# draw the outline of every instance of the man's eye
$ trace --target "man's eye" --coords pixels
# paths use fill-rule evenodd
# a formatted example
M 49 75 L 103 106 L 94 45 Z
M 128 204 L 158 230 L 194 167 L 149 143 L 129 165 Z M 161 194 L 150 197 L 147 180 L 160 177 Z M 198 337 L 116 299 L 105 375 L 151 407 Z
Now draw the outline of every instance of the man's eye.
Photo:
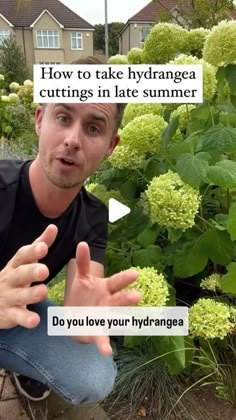
M 93 125 L 89 125 L 88 130 L 93 133 L 98 133 L 99 131 L 98 127 Z
M 56 119 L 60 122 L 63 123 L 68 123 L 69 121 L 69 120 L 68 116 L 64 115 L 57 115 Z

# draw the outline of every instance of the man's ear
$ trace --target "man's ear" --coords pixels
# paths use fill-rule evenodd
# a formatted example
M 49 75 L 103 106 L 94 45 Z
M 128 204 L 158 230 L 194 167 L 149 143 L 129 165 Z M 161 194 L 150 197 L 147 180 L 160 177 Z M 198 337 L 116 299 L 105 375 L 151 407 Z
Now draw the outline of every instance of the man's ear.
M 39 136 L 41 127 L 42 120 L 43 114 L 43 108 L 42 106 L 38 106 L 35 111 L 35 129 L 38 136 Z
M 120 140 L 120 135 L 118 134 L 116 134 L 112 139 L 110 143 L 109 147 L 105 155 L 105 157 L 109 157 L 111 155 L 115 148 L 118 144 Z

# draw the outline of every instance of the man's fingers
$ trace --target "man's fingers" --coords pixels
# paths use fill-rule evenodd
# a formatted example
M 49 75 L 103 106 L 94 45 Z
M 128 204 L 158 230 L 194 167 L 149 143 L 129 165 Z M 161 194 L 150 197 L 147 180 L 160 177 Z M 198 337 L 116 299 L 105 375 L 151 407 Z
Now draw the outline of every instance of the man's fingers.
M 27 264 L 33 263 L 46 256 L 48 251 L 48 246 L 43 242 L 38 242 L 40 243 L 35 243 L 21 247 L 8 263 L 7 266 L 9 267 L 16 268 L 22 265 Z
M 111 296 L 109 302 L 109 306 L 124 306 L 135 305 L 139 303 L 141 299 L 141 294 L 138 292 L 134 290 L 130 290 L 128 291 L 121 291 L 116 293 Z
M 108 336 L 97 336 L 95 340 L 97 346 L 100 353 L 106 356 L 108 356 L 112 354 L 112 348 L 110 344 L 110 340 Z
M 33 263 L 31 264 L 27 264 L 18 266 L 16 269 L 12 270 L 6 275 L 5 280 L 7 282 L 13 287 L 17 288 L 20 287 L 25 287 L 25 286 L 34 282 L 38 282 L 46 280 L 49 275 L 49 271 L 46 265 L 39 263 Z
M 16 307 L 12 307 L 7 309 L 7 318 L 13 322 L 11 323 L 22 326 L 26 328 L 34 328 L 39 324 L 40 320 L 40 316 L 36 313 L 23 308 Z
M 85 242 L 80 242 L 77 247 L 76 254 L 76 261 L 78 272 L 78 276 L 82 277 L 86 277 L 89 275 L 90 269 L 90 252 L 88 244 Z
M 137 271 L 130 269 L 119 273 L 115 274 L 112 276 L 107 280 L 107 286 L 110 293 L 112 294 L 119 291 L 127 286 L 137 280 L 138 276 L 139 275 Z
M 52 245 L 56 238 L 58 231 L 58 229 L 56 225 L 50 224 L 52 225 L 47 226 L 47 227 L 44 231 L 34 242 L 34 243 L 43 242 L 49 247 Z
M 4 298 L 4 302 L 6 306 L 11 307 L 24 306 L 42 301 L 46 298 L 48 291 L 46 285 L 41 284 L 43 285 L 39 285 L 31 287 L 14 289 L 10 289 L 5 295 Z

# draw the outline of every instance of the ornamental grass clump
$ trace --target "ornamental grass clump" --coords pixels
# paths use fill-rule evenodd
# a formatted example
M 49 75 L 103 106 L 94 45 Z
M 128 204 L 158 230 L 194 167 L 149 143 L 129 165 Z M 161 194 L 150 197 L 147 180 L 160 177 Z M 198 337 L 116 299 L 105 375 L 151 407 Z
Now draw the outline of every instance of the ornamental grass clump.
M 129 63 L 128 59 L 126 55 L 116 54 L 118 55 L 111 56 L 108 61 L 108 64 L 129 64 Z
M 221 289 L 221 281 L 220 283 L 221 275 L 219 274 L 215 273 L 206 278 L 201 281 L 200 285 L 202 289 L 212 291 L 220 291 Z
M 131 122 L 127 124 L 121 132 L 121 141 L 119 146 L 114 151 L 109 159 L 113 167 L 122 168 L 135 168 L 139 167 L 145 157 L 145 153 L 151 152 L 155 153 L 160 149 L 162 141 L 162 134 L 167 125 L 167 124 L 162 116 L 150 114 L 146 114 L 139 117 L 134 118 Z
M 162 104 L 158 103 L 130 103 L 125 106 L 122 122 L 123 126 L 127 125 L 127 124 L 135 118 L 142 115 L 149 114 L 158 115 L 163 116 L 164 110 L 164 108 Z
M 188 31 L 179 26 L 175 24 L 167 23 L 158 23 L 152 28 L 145 41 L 143 51 L 142 57 L 143 63 L 158 64 L 164 64 L 175 57 L 177 54 L 187 52 L 188 50 Z
M 132 48 L 127 54 L 127 58 L 129 63 L 132 64 L 142 64 L 142 49 L 138 48 Z
M 212 99 L 216 91 L 217 87 L 216 73 L 216 69 L 214 66 L 207 62 L 202 59 L 197 59 L 199 58 L 189 55 L 182 54 L 176 58 L 175 59 L 170 61 L 170 64 L 202 64 L 203 66 L 203 95 L 204 99 L 208 100 L 208 101 Z
M 162 273 L 158 273 L 153 267 L 146 267 L 142 268 L 138 267 L 132 267 L 134 270 L 138 271 L 139 275 L 137 281 L 133 284 L 128 287 L 134 289 L 141 293 L 142 297 L 141 301 L 139 302 L 139 306 L 162 306 L 166 305 L 167 300 L 169 296 L 169 292 L 168 285 Z
M 214 338 L 218 338 L 223 339 L 230 333 L 231 333 L 235 325 L 232 321 L 232 317 L 230 307 L 222 302 L 218 302 L 212 299 L 203 298 L 198 300 L 189 310 L 189 320 L 190 334 L 194 337 L 201 337 L 207 339 Z
M 158 223 L 159 225 L 175 229 L 180 229 L 185 230 L 192 227 L 195 223 L 195 215 L 197 214 L 201 199 L 198 191 L 189 185 L 182 181 L 178 174 L 169 170 L 167 173 L 153 178 L 145 192 L 149 203 L 149 216 L 152 223 Z
M 205 42 L 203 52 L 203 56 L 204 60 L 210 63 L 215 66 L 223 66 L 236 63 L 236 26 L 235 21 L 221 21 L 218 25 L 213 27 L 211 31 L 207 37 Z

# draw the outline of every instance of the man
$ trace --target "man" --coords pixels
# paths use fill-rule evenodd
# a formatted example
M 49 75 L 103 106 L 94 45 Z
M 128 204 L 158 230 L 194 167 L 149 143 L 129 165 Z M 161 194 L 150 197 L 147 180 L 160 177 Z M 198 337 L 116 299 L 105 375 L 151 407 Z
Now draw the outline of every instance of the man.
M 49 104 L 37 108 L 35 125 L 39 140 L 38 155 L 34 161 L 0 161 L 0 363 L 1 367 L 16 373 L 15 377 L 18 387 L 25 396 L 37 401 L 48 395 L 48 388 L 52 389 L 72 404 L 96 401 L 104 398 L 112 389 L 116 374 L 116 369 L 111 356 L 112 352 L 108 337 L 89 337 L 85 338 L 51 337 L 47 335 L 47 307 L 52 304 L 47 299 L 47 284 L 66 264 L 67 268 L 64 306 L 124 306 L 138 303 L 140 296 L 136 291 L 121 291 L 129 284 L 135 281 L 138 276 L 135 271 L 129 270 L 104 279 L 103 259 L 106 241 L 107 221 L 107 208 L 97 199 L 86 191 L 83 186 L 84 182 L 98 167 L 102 160 L 111 154 L 120 140 L 117 132 L 122 115 L 121 106 L 116 104 L 94 104 Z M 91 59 L 87 59 L 81 62 L 91 63 Z

